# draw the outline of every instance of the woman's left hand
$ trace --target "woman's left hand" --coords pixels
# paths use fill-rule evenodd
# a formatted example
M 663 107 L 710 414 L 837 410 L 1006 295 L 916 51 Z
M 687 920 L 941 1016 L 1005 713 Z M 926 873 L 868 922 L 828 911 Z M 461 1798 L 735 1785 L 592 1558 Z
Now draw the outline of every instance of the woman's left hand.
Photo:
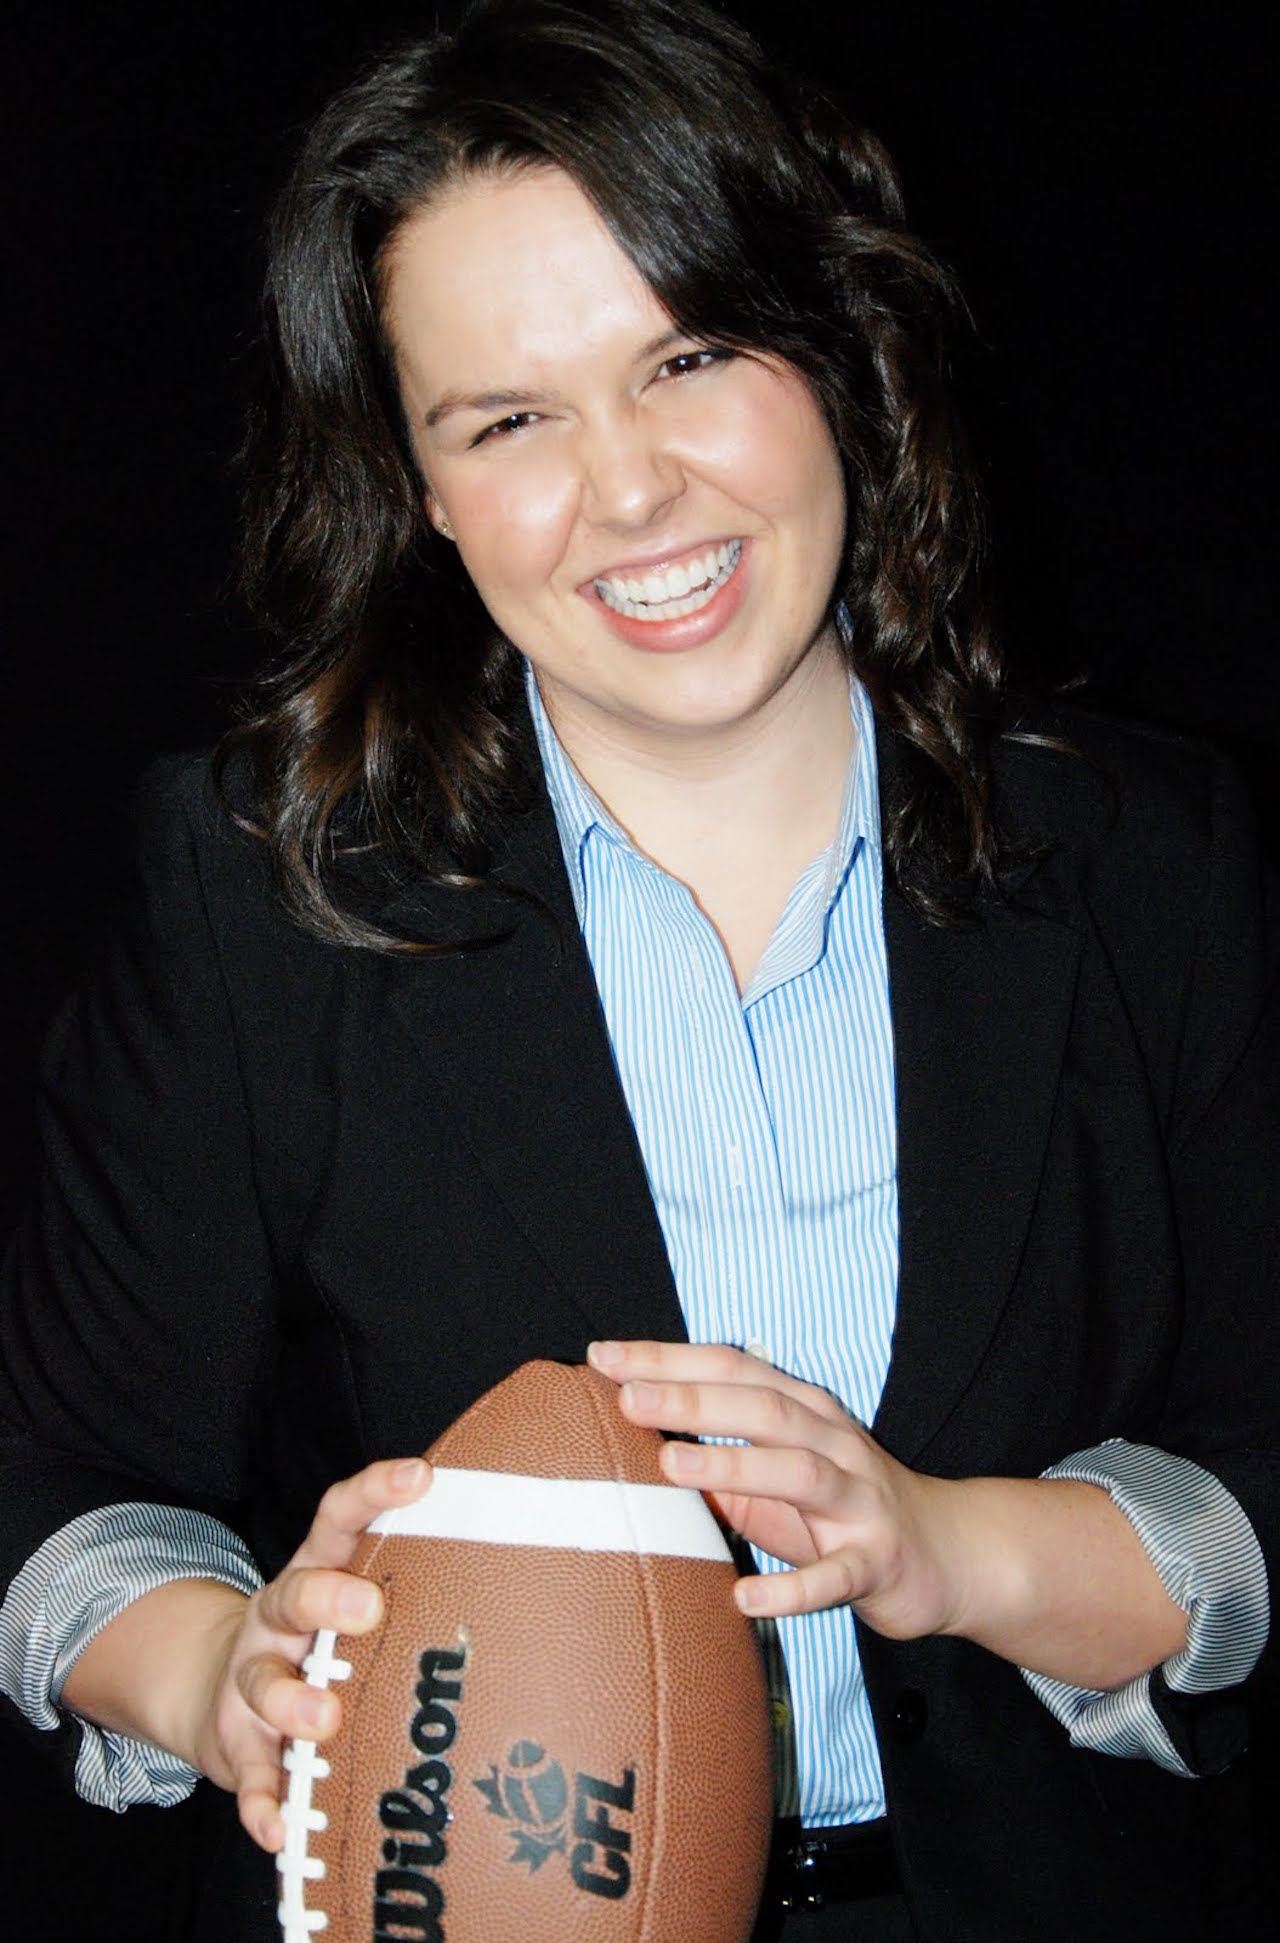
M 912 1471 L 889 1455 L 830 1394 L 731 1347 L 629 1341 L 591 1345 L 592 1365 L 620 1385 L 620 1407 L 633 1422 L 693 1437 L 742 1440 L 731 1444 L 668 1442 L 660 1459 L 669 1480 L 701 1490 L 732 1529 L 794 1570 L 740 1579 L 735 1596 L 744 1613 L 771 1618 L 848 1603 L 872 1629 L 898 1640 L 945 1633 L 969 1639 L 1022 1666 L 1092 1690 L 1119 1686 L 1184 1648 L 1187 1616 L 1167 1594 L 1132 1525 L 1100 1486 L 1063 1479 L 988 1477 L 947 1480 Z
M 728 1525 L 757 1547 L 795 1568 L 792 1572 L 745 1578 L 737 1588 L 738 1604 L 754 1616 L 777 1616 L 848 1603 L 876 1630 L 896 1639 L 963 1629 L 965 1600 L 962 1486 L 911 1471 L 893 1458 L 824 1389 L 799 1381 L 742 1351 L 718 1346 L 632 1342 L 592 1345 L 592 1365 L 621 1385 L 620 1406 L 632 1422 L 692 1436 L 743 1440 L 732 1444 L 668 1442 L 661 1455 L 669 1480 L 701 1489 Z

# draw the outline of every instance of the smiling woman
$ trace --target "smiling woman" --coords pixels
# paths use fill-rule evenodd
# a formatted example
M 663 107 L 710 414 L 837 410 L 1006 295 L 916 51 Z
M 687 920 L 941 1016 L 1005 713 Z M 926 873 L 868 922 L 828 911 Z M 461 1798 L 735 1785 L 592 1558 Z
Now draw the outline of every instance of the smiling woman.
M 372 1633 L 383 1599 L 348 1569 L 362 1528 L 431 1488 L 419 1451 L 522 1361 L 590 1359 L 631 1421 L 663 1431 L 667 1481 L 699 1488 L 743 1543 L 738 1605 L 762 1622 L 778 1694 L 777 1842 L 754 1943 L 1130 1943 L 1134 1937 L 1271 1936 L 1277 1890 L 1252 1839 L 1244 1686 L 1263 1653 L 1280 1556 L 1276 930 L 1236 784 L 1213 751 L 1007 697 L 979 598 L 979 501 L 945 388 L 949 280 L 909 231 L 880 146 L 700 0 L 478 0 L 455 30 L 391 49 L 325 109 L 306 139 L 272 224 L 265 389 L 249 448 L 244 579 L 276 652 L 246 718 L 213 757 L 162 767 L 143 797 L 137 895 L 48 1048 L 45 1191 L 7 1265 L 0 1319 L 0 1691 L 72 1755 L 81 1792 L 116 1808 L 205 1788 L 214 1837 L 184 1938 L 261 1943 L 274 1933 L 270 1856 L 283 1847 L 282 1742 L 331 1737 L 342 1703 L 300 1674 L 313 1630 Z M 530 1933 L 513 1894 L 469 1943 Z M 693 1885 L 687 1938 L 707 1933 Z
M 416 868 L 484 870 L 478 827 L 515 779 L 505 751 L 518 647 L 555 683 L 538 645 L 578 664 L 591 631 L 551 624 L 557 589 L 566 584 L 564 615 L 595 605 L 605 706 L 581 720 L 593 736 L 607 715 L 744 730 L 762 703 L 785 704 L 786 679 L 816 641 L 831 686 L 850 654 L 832 630 L 838 604 L 882 714 L 901 730 L 911 786 L 884 831 L 889 869 L 919 907 L 939 915 L 992 876 L 997 850 L 989 806 L 989 726 L 1002 679 L 979 592 L 979 498 L 943 380 L 954 297 L 945 271 L 904 227 L 898 185 L 883 149 L 800 80 L 764 67 L 750 38 L 726 17 L 677 6 L 568 8 L 496 4 L 469 9 L 465 32 L 392 55 L 324 111 L 276 212 L 267 322 L 281 383 L 268 397 L 253 448 L 244 567 L 251 601 L 290 651 L 246 737 L 285 892 L 304 921 L 353 942 L 380 942 L 336 887 L 326 837 L 338 808 Z M 719 597 L 684 615 L 641 611 L 692 597 L 655 579 L 743 542 Z M 461 567 L 424 541 L 423 501 L 458 534 Z M 431 613 L 431 683 L 421 683 L 423 614 Z M 716 640 L 662 668 L 646 665 L 662 648 L 699 648 Z M 826 692 L 809 698 L 813 721 L 832 722 Z

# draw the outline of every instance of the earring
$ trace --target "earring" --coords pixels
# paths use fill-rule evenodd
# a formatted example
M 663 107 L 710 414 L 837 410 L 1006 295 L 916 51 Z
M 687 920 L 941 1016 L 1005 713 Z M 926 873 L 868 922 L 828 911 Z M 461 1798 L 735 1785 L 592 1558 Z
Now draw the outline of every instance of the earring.
M 438 515 L 435 522 L 437 530 L 442 537 L 452 541 L 454 537 L 453 528 L 446 514 L 442 510 Z

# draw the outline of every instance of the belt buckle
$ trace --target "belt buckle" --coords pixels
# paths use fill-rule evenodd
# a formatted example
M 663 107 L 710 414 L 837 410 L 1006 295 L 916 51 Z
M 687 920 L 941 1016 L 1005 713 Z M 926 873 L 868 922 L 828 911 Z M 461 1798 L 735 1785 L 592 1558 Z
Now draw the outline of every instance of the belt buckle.
M 793 1844 L 786 1852 L 786 1861 L 789 1875 L 797 1882 L 795 1888 L 785 1888 L 779 1899 L 782 1909 L 788 1913 L 798 1908 L 817 1910 L 825 1906 L 825 1896 L 818 1880 L 820 1870 L 822 1848 L 819 1841 L 802 1840 Z M 807 1873 L 810 1879 L 807 1885 L 802 1880 Z

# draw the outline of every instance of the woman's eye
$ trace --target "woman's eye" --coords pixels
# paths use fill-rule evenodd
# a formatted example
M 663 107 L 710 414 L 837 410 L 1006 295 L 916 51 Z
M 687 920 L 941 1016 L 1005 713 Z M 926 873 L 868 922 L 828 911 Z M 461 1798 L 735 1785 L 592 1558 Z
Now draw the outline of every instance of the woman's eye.
M 486 427 L 470 441 L 473 447 L 487 441 L 509 437 L 537 419 L 538 414 L 530 411 L 512 413 Z
M 727 351 L 702 348 L 676 354 L 664 361 L 658 372 L 658 376 L 685 377 L 719 362 L 725 361 L 733 354 Z

